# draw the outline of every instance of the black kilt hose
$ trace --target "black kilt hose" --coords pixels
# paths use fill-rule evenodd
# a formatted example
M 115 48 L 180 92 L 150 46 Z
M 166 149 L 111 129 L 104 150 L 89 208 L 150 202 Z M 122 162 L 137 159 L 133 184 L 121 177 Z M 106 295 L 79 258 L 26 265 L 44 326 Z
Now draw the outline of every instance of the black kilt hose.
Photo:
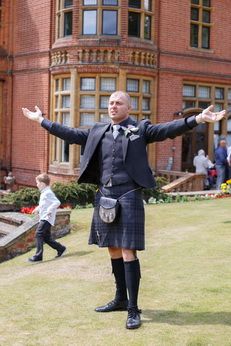
M 134 185 L 130 186 L 125 184 L 111 187 L 101 187 L 100 190 L 96 194 L 95 201 L 95 205 L 91 228 L 89 240 L 89 244 L 96 244 L 100 247 L 112 247 L 139 250 L 144 250 L 145 246 L 144 231 L 144 208 L 141 188 L 137 189 Z M 101 220 L 99 216 L 99 200 L 102 194 L 106 197 L 116 198 L 117 199 L 128 191 L 132 191 L 123 196 L 119 201 L 120 205 L 119 215 L 113 223 L 106 223 Z M 130 190 L 138 189 L 134 191 Z

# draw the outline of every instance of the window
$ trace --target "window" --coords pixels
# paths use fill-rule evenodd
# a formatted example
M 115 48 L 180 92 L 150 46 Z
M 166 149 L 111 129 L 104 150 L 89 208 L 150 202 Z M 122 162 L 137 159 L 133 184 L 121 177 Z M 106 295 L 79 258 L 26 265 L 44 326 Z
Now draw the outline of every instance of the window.
M 214 107 L 218 110 L 227 108 L 228 104 L 231 103 L 231 88 L 227 88 L 218 86 L 207 85 L 193 84 L 183 84 L 183 109 L 191 108 L 192 107 L 196 107 L 205 108 L 212 104 L 216 106 Z M 227 97 L 224 96 L 227 94 Z
M 99 121 L 102 122 L 109 122 L 108 111 L 108 104 L 109 98 L 112 92 L 116 91 L 117 82 L 117 78 L 113 76 L 100 76 L 98 75 L 93 77 L 91 76 L 80 76 L 80 90 L 79 94 L 80 100 L 80 126 L 93 126 L 95 122 Z
M 118 22 L 119 0 L 82 0 L 82 35 L 118 35 Z
M 70 114 L 71 102 L 70 104 L 71 92 L 70 87 L 71 85 L 69 77 L 64 77 L 62 78 L 56 78 L 54 82 L 55 83 L 54 100 L 54 120 L 64 125 L 70 126 Z M 52 157 L 52 161 L 59 162 L 69 162 L 69 145 L 67 142 L 55 137 L 52 138 L 53 144 Z
M 204 109 L 211 105 L 215 105 L 214 106 L 215 111 L 220 111 L 223 109 L 231 109 L 231 87 L 224 87 L 211 85 L 191 84 L 187 83 L 183 85 L 183 109 L 192 108 L 200 108 Z M 214 138 L 215 148 L 218 141 L 218 138 L 221 133 L 222 125 L 223 121 L 214 123 Z M 231 138 L 231 131 L 230 133 L 230 140 Z
M 132 117 L 136 120 L 144 118 L 150 118 L 151 114 L 151 80 L 147 79 L 128 77 L 126 83 L 126 90 L 129 94 L 131 98 L 131 117 Z
M 211 97 L 210 95 L 211 89 L 210 87 L 204 86 L 199 86 L 198 89 L 198 97 L 201 98 L 205 98 L 207 99 Z
M 150 0 L 143 0 L 145 1 L 137 0 L 129 0 L 128 24 L 128 36 L 141 38 L 149 40 L 151 40 L 152 36 L 152 14 L 153 16 L 151 4 L 152 6 L 152 1 Z
M 57 0 L 56 25 L 57 23 L 57 38 L 67 37 L 68 36 L 72 35 L 72 16 L 73 0 Z
M 224 88 L 215 88 L 215 98 L 221 100 L 225 99 L 224 98 Z
M 190 43 L 191 47 L 198 48 L 209 49 L 210 47 L 210 39 L 211 17 L 211 7 L 210 1 L 200 0 L 191 0 L 191 22 Z
M 195 95 L 196 87 L 193 85 L 184 85 L 183 88 L 183 96 L 190 97 L 195 97 Z

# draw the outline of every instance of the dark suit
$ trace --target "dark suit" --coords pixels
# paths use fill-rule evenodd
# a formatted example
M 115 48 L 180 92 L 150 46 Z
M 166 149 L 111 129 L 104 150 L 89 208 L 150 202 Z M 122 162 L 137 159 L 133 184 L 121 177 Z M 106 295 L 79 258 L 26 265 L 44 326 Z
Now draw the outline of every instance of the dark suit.
M 123 136 L 122 146 L 125 169 L 135 182 L 140 186 L 147 188 L 154 187 L 155 184 L 151 169 L 149 168 L 146 148 L 147 144 L 158 141 L 162 141 L 168 138 L 173 138 L 180 135 L 198 125 L 197 124 L 194 115 L 193 117 L 176 120 L 171 122 L 153 125 L 147 120 L 140 121 L 139 129 L 139 138 L 131 141 L 130 136 Z M 100 141 L 111 124 L 96 123 L 91 130 L 70 128 L 56 123 L 52 123 L 47 120 L 43 120 L 42 126 L 47 129 L 50 133 L 63 139 L 72 144 L 77 144 L 81 145 L 84 151 L 80 169 L 79 183 L 91 183 L 98 184 L 100 183 L 98 161 L 94 159 L 97 152 L 97 147 Z M 138 124 L 129 118 L 129 123 L 135 126 Z M 137 164 L 137 160 L 139 160 L 139 164 Z

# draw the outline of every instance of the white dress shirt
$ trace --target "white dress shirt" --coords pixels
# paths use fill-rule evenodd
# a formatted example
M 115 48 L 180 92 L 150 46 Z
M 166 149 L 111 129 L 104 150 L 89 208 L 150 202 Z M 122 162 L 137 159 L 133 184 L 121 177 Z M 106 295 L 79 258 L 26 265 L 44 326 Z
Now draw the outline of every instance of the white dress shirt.
M 60 205 L 61 204 L 60 202 L 51 189 L 50 186 L 48 186 L 41 190 L 41 193 L 38 207 L 36 209 L 39 213 L 39 219 L 48 221 L 52 226 L 53 224 L 54 226 L 57 209 Z

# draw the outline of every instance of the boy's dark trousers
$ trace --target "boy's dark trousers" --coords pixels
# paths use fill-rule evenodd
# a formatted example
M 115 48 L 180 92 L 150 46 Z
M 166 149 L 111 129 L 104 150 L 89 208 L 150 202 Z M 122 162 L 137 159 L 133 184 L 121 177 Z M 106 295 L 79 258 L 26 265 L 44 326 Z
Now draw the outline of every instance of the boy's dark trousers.
M 36 253 L 34 256 L 34 258 L 41 260 L 42 260 L 43 256 L 43 246 L 44 242 L 46 243 L 53 248 L 57 250 L 58 253 L 62 252 L 64 248 L 65 247 L 53 239 L 52 240 L 50 228 L 51 230 L 51 224 L 47 221 L 45 220 L 41 220 L 38 225 L 36 231 Z

